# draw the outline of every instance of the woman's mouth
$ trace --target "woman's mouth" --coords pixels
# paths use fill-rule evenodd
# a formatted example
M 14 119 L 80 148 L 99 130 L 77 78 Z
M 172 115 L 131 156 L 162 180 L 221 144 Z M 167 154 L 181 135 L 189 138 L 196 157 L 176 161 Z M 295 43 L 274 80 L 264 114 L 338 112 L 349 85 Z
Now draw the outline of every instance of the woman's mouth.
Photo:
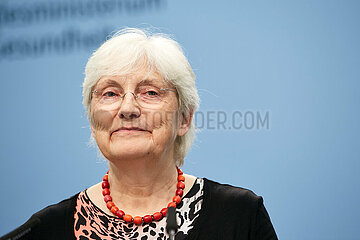
M 151 134 L 151 132 L 142 128 L 136 127 L 122 127 L 120 128 L 119 128 L 112 132 L 113 133 L 129 133 L 127 134 L 131 133 L 146 132 L 150 132 Z

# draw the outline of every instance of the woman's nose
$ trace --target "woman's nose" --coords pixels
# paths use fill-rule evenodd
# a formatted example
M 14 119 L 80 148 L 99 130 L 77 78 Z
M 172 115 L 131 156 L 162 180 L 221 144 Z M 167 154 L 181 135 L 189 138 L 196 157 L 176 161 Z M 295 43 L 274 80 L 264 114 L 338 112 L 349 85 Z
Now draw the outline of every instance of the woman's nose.
M 120 118 L 127 119 L 132 119 L 137 118 L 139 117 L 141 113 L 140 108 L 136 100 L 136 95 L 131 92 L 129 92 L 124 95 L 121 102 L 119 111 L 118 113 Z

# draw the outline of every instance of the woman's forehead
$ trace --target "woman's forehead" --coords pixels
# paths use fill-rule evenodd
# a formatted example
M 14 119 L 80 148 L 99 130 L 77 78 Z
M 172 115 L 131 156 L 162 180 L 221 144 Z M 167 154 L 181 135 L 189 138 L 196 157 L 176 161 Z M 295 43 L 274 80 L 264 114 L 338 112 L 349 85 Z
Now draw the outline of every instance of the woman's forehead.
M 96 85 L 96 86 L 103 85 L 116 85 L 127 86 L 125 85 L 133 86 L 151 84 L 163 84 L 161 85 L 167 84 L 167 83 L 161 75 L 157 73 L 141 74 L 133 73 L 135 74 L 119 75 L 112 76 L 108 75 L 102 76 L 98 81 Z

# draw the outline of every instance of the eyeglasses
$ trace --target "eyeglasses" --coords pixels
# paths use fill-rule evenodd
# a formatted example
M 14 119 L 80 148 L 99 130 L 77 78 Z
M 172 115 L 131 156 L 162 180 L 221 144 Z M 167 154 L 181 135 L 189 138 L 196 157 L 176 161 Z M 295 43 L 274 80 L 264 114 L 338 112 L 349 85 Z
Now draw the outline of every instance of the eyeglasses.
M 167 92 L 172 92 L 176 93 L 177 91 L 173 89 L 165 88 L 159 88 L 155 86 L 140 86 L 133 92 L 128 92 L 122 93 L 121 90 L 115 87 L 105 87 L 100 89 L 96 89 L 92 91 L 93 97 L 97 104 L 106 107 L 111 108 L 111 109 L 120 107 L 123 100 L 128 93 L 130 93 L 134 96 L 136 101 L 141 107 L 145 108 L 154 109 L 158 109 L 162 107 L 164 102 L 166 102 Z

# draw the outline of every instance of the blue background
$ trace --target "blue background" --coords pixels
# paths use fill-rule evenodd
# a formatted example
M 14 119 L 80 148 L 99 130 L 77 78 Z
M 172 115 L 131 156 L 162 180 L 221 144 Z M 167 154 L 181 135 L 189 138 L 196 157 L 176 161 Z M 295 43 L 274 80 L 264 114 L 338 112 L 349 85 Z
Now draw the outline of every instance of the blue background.
M 172 34 L 182 46 L 196 74 L 201 102 L 200 113 L 226 111 L 226 127 L 232 127 L 235 112 L 269 114 L 269 128 L 219 128 L 214 125 L 201 128 L 194 145 L 186 159 L 183 169 L 185 173 L 251 189 L 257 194 L 263 196 L 274 226 L 280 239 L 360 239 L 359 202 L 360 193 L 359 88 L 360 2 L 347 0 L 313 0 L 293 1 L 289 0 L 237 1 L 182 1 L 158 0 L 154 5 L 101 14 L 15 23 L 2 21 L 0 25 L 0 46 L 14 39 L 36 40 L 42 36 L 55 36 L 70 28 L 80 32 L 92 32 L 105 28 L 110 32 L 125 26 L 134 27 L 155 26 L 162 32 Z M 13 56 L 1 54 L 0 63 L 1 82 L 0 107 L 1 111 L 0 166 L 0 236 L 22 224 L 35 212 L 50 204 L 56 203 L 100 181 L 107 168 L 107 163 L 97 156 L 97 151 L 88 145 L 90 132 L 82 104 L 81 89 L 85 64 L 91 53 L 99 44 L 64 52 L 51 51 L 35 56 Z M 29 1 L 1 1 L 1 9 L 29 7 Z M 238 125 L 242 119 L 236 118 Z M 40 0 L 31 2 L 46 3 Z

